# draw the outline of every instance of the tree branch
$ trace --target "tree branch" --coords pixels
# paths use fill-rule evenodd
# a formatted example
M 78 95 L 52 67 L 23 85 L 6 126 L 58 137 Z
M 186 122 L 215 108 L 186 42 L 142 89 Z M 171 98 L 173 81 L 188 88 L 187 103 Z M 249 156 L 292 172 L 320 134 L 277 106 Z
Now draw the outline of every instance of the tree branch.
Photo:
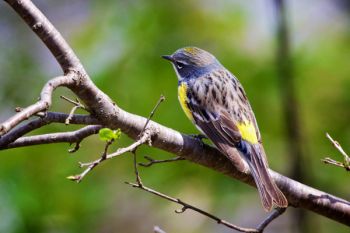
M 136 149 L 141 145 L 147 142 L 151 147 L 151 137 L 157 132 L 149 128 L 147 128 L 148 125 L 150 120 L 159 106 L 165 99 L 165 98 L 162 94 L 160 98 L 157 102 L 155 106 L 152 110 L 149 116 L 138 137 L 138 138 L 139 139 L 129 146 L 124 148 L 120 148 L 115 152 L 111 154 L 108 154 L 108 149 L 110 145 L 114 142 L 114 140 L 110 140 L 106 143 L 104 151 L 101 157 L 98 159 L 92 162 L 84 163 L 80 163 L 80 167 L 88 167 L 81 174 L 73 176 L 69 176 L 68 179 L 75 181 L 79 183 L 87 174 L 103 161 L 110 159 L 123 154 L 129 152 L 135 153 Z
M 149 161 L 146 163 L 139 163 L 140 166 L 149 167 L 155 164 L 164 163 L 172 162 L 177 161 L 185 160 L 185 159 L 179 156 L 173 158 L 161 160 L 156 160 L 151 157 L 147 156 L 144 156 L 145 159 Z
M 137 166 L 136 151 L 137 147 L 133 152 L 134 158 L 134 170 L 136 178 L 136 183 L 124 182 L 127 184 L 132 186 L 132 187 L 140 189 L 155 195 L 164 199 L 178 204 L 183 207 L 179 210 L 175 210 L 175 213 L 184 213 L 188 208 L 215 221 L 219 224 L 223 225 L 231 229 L 237 230 L 237 231 L 241 232 L 254 233 L 258 233 L 263 232 L 266 227 L 275 219 L 283 213 L 287 209 L 275 209 L 273 213 L 268 216 L 257 228 L 246 228 L 238 226 L 229 222 L 210 213 L 201 209 L 181 200 L 182 199 L 172 197 L 160 192 L 145 186 L 142 182 Z
M 103 126 L 97 125 L 91 125 L 82 128 L 78 130 L 70 132 L 54 133 L 39 135 L 32 136 L 22 137 L 0 149 L 1 150 L 5 149 L 22 147 L 29 146 L 45 144 L 58 143 L 66 142 L 71 143 L 79 143 L 85 138 L 93 134 L 97 134 L 102 127 Z
M 78 58 L 59 32 L 37 7 L 29 0 L 22 1 L 14 0 L 3 0 L 11 6 L 24 21 L 36 34 L 51 52 L 61 67 L 65 74 L 72 73 L 74 74 L 73 80 L 74 82 L 68 87 L 82 100 L 91 112 L 91 114 L 95 116 L 100 120 L 102 125 L 108 125 L 112 128 L 117 128 L 114 124 L 112 127 L 110 123 L 112 118 L 118 113 L 118 108 L 115 108 L 116 104 L 105 94 L 99 90 L 91 80 L 85 70 Z
M 23 109 L 10 118 L 6 121 L 0 124 L 0 136 L 4 135 L 20 123 L 25 120 L 39 112 L 47 111 L 51 104 L 51 99 L 52 93 L 57 87 L 62 86 L 67 86 L 73 83 L 72 75 L 68 75 L 66 76 L 60 76 L 52 79 L 47 82 L 43 88 L 40 95 L 40 100 L 32 105 L 28 107 Z
M 328 157 L 325 158 L 320 161 L 322 161 L 327 164 L 329 164 L 340 167 L 344 168 L 346 171 L 350 171 L 350 158 L 347 154 L 343 149 L 339 142 L 335 141 L 328 133 L 326 135 L 327 137 L 331 142 L 336 149 L 342 154 L 343 158 L 343 162 L 340 162 L 332 159 Z
M 65 123 L 65 122 L 69 115 L 67 114 L 55 112 L 46 112 L 43 117 L 33 120 L 19 127 L 14 129 L 0 138 L 0 150 L 6 149 L 6 146 L 22 136 L 34 130 L 49 124 L 52 123 Z M 73 115 L 70 121 L 70 124 L 97 125 L 99 122 L 96 118 L 86 115 L 79 115 L 75 114 L 77 115 Z
M 84 70 L 78 58 L 70 47 L 59 32 L 36 6 L 29 0 L 20 1 L 16 0 L 5 0 L 18 14 L 34 32 L 45 44 L 54 56 L 60 65 L 64 72 L 67 73 L 71 70 Z
M 74 105 L 65 121 L 65 124 L 68 125 L 70 124 L 71 119 L 74 115 L 75 111 L 80 108 L 80 109 L 84 109 L 84 110 L 88 111 L 88 110 L 84 105 L 80 103 L 79 99 L 77 97 L 76 101 L 74 101 L 64 96 L 60 96 L 60 97 L 68 102 L 73 104 Z
M 208 145 L 204 145 L 192 137 L 184 135 L 174 130 L 154 122 L 150 121 L 149 126 L 153 128 L 157 129 L 158 133 L 152 138 L 152 145 L 156 147 L 184 158 L 187 160 L 212 169 L 248 184 L 254 186 L 254 183 L 248 171 L 234 165 L 216 149 Z M 271 170 L 269 170 L 276 183 L 286 196 L 290 205 L 297 207 L 306 209 L 347 225 L 350 225 L 350 204 L 348 201 L 305 185 Z M 146 119 L 119 109 L 119 113 L 114 120 L 115 124 L 125 133 L 131 138 L 136 139 L 138 134 L 141 130 Z
M 72 176 L 69 176 L 68 179 L 78 182 L 78 183 L 81 182 L 84 177 L 92 170 L 97 166 L 104 161 L 108 160 L 123 154 L 134 151 L 136 148 L 150 140 L 152 133 L 152 132 L 146 130 L 143 134 L 140 139 L 139 139 L 129 146 L 127 147 L 118 149 L 115 153 L 107 154 L 107 150 L 110 144 L 111 143 L 107 143 L 104 152 L 100 158 L 94 161 L 86 163 L 80 163 L 80 167 L 87 167 L 81 174 Z
M 266 227 L 274 220 L 281 215 L 286 211 L 286 208 L 278 208 L 274 209 L 272 213 L 263 221 L 261 222 L 257 228 L 256 228 L 258 232 L 263 232 Z
M 167 233 L 163 230 L 158 226 L 154 226 L 153 231 L 155 233 Z

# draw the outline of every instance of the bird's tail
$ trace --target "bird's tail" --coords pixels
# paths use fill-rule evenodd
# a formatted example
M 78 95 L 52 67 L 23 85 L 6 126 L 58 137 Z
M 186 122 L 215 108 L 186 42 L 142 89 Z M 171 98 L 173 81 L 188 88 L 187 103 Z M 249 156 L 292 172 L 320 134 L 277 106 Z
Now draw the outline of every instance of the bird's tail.
M 259 144 L 250 145 L 251 149 L 248 149 L 244 156 L 250 168 L 253 177 L 255 181 L 261 200 L 263 206 L 266 211 L 270 211 L 273 206 L 284 208 L 288 206 L 288 202 L 285 196 L 277 186 L 271 177 L 268 171 L 268 167 L 265 153 L 263 147 Z

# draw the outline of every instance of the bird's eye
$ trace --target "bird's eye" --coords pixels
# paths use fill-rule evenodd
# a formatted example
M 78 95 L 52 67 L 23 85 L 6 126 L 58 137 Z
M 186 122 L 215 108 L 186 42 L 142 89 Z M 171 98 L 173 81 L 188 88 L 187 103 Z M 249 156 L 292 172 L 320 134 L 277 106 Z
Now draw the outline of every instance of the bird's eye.
M 178 69 L 182 69 L 183 68 L 185 64 L 181 62 L 176 62 L 176 65 Z

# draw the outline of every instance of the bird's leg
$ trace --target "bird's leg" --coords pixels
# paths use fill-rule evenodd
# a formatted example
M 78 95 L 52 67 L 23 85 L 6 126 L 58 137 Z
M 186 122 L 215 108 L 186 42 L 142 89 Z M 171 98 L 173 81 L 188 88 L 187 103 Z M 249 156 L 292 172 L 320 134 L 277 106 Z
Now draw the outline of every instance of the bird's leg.
M 189 136 L 197 140 L 201 143 L 202 146 L 204 146 L 203 138 L 204 139 L 208 139 L 208 137 L 206 135 L 202 134 L 190 134 Z
M 188 136 L 190 136 L 198 140 L 208 139 L 208 137 L 206 135 L 202 134 L 191 134 Z

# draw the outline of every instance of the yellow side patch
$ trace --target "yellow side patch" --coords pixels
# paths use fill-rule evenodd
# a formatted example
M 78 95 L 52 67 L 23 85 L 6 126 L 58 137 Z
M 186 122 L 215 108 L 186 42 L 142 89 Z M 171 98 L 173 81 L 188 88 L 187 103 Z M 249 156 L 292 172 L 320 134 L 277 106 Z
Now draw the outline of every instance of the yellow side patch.
M 255 127 L 253 123 L 248 121 L 243 121 L 245 122 L 238 123 L 237 126 L 241 135 L 242 139 L 243 139 L 252 144 L 254 144 L 258 143 L 258 141 Z
M 188 102 L 187 93 L 187 84 L 184 82 L 182 82 L 178 87 L 178 98 L 181 106 L 187 117 L 192 121 L 193 121 L 193 117 L 191 111 L 188 107 L 187 102 Z

